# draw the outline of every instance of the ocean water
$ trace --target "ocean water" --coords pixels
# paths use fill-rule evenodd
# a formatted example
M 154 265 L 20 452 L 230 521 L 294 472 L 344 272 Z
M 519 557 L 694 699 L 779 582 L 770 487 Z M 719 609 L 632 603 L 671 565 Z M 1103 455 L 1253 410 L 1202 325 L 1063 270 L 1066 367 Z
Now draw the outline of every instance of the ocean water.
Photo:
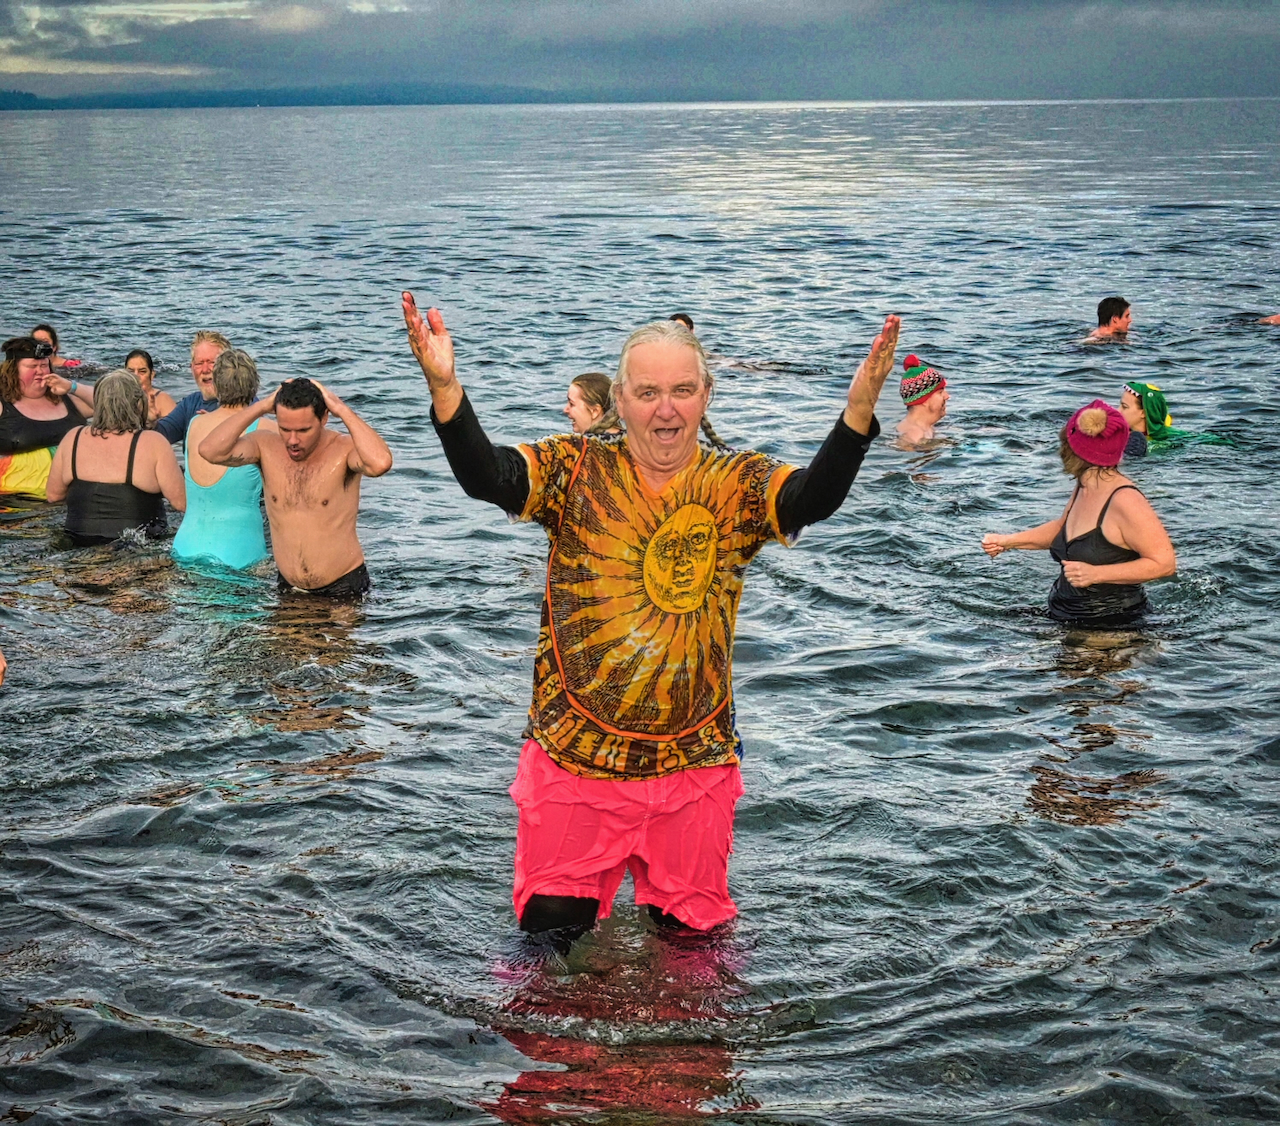
M 388 438 L 396 469 L 364 487 L 361 532 L 376 590 L 360 608 L 281 604 L 271 575 L 184 571 L 153 544 L 71 551 L 59 537 L 60 510 L 14 506 L 0 513 L 0 642 L 11 668 L 0 696 L 0 1121 L 259 1124 L 480 1122 L 985 1123 L 1254 1123 L 1280 1120 L 1280 906 L 1277 443 L 1280 331 L 1254 322 L 1280 308 L 1280 100 L 1097 104 L 528 107 L 223 110 L 0 114 L 0 324 L 6 336 L 52 320 L 68 353 L 113 366 L 134 346 L 152 350 L 166 391 L 187 392 L 186 344 L 195 328 L 219 328 L 256 356 L 267 383 L 304 372 L 327 381 Z M 621 894 L 614 917 L 562 959 L 538 960 L 518 939 L 509 902 L 516 813 L 508 797 L 529 692 L 546 538 L 461 495 L 426 418 L 426 389 L 404 342 L 397 295 L 405 286 L 442 308 L 457 343 L 460 376 L 494 439 L 513 442 L 560 430 L 564 387 L 578 371 L 611 368 L 627 331 L 650 318 L 687 310 L 717 361 L 713 420 L 724 438 L 804 464 L 835 420 L 851 372 L 886 312 L 903 315 L 903 346 L 945 369 L 953 396 L 938 449 L 913 454 L 876 442 L 842 510 L 790 550 L 767 548 L 748 573 L 735 658 L 738 721 L 748 748 L 730 879 L 741 917 L 710 939 L 660 939 Z M 1150 624 L 1124 635 L 1068 633 L 1039 614 L 1055 568 L 1044 553 L 985 558 L 978 539 L 1053 517 L 1070 491 L 1055 463 L 1055 433 L 1071 410 L 1138 377 L 1165 388 L 1177 425 L 1235 435 L 1238 444 L 1166 451 L 1132 467 L 1177 545 L 1179 575 L 1153 586 Z M 1114 292 L 1133 302 L 1136 330 L 1125 345 L 1081 346 L 1096 300 Z M 891 386 L 879 414 L 889 430 L 902 413 Z

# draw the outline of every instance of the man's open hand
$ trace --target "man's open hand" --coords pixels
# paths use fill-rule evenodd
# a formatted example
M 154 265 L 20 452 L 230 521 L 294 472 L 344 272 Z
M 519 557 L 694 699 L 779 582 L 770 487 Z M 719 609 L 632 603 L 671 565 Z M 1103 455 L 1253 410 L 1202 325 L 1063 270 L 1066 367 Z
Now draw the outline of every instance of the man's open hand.
M 859 433 L 867 433 L 870 428 L 872 416 L 885 380 L 893 368 L 895 353 L 901 326 L 900 317 L 890 314 L 885 320 L 882 330 L 875 338 L 868 354 L 857 370 L 850 387 L 845 415 L 845 423 Z
M 433 392 L 442 391 L 456 381 L 453 343 L 444 325 L 443 317 L 437 308 L 429 308 L 425 322 L 411 292 L 405 291 L 402 295 L 403 310 L 410 346 Z

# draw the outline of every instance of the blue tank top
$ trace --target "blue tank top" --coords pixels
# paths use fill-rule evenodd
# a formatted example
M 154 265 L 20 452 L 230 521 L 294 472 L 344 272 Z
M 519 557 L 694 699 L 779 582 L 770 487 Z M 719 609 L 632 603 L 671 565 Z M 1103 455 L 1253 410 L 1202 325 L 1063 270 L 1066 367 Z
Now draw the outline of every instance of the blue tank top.
M 192 479 L 188 457 L 185 471 L 187 507 L 182 523 L 173 541 L 172 554 L 179 561 L 209 559 L 236 569 L 243 569 L 267 557 L 267 552 L 260 504 L 263 491 L 262 477 L 257 466 L 251 465 L 227 468 L 220 479 L 211 486 L 201 486 Z M 256 421 L 245 432 L 251 432 L 258 426 Z

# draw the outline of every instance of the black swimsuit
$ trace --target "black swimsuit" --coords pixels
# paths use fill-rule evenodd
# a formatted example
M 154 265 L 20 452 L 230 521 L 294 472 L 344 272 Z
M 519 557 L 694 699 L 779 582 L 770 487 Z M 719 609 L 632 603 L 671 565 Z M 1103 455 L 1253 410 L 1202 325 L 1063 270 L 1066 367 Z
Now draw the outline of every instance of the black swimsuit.
M 67 490 L 67 513 L 65 531 L 78 546 L 113 542 L 129 529 L 140 529 L 153 538 L 163 537 L 168 531 L 161 494 L 143 491 L 132 483 L 135 453 L 142 431 L 135 432 L 129 450 L 125 483 L 109 483 L 81 480 L 77 474 L 77 451 L 82 429 L 74 437 L 71 455 L 72 481 Z
M 57 447 L 65 435 L 75 428 L 84 424 L 85 419 L 73 402 L 69 395 L 63 400 L 67 410 L 65 417 L 45 420 L 29 418 L 20 412 L 14 404 L 6 403 L 0 417 L 0 457 L 45 448 Z
M 1142 584 L 1099 583 L 1085 588 L 1072 587 L 1061 571 L 1049 595 L 1048 612 L 1057 621 L 1108 628 L 1130 625 L 1140 619 L 1147 608 L 1147 600 Z M 1103 535 L 1102 525 L 1111 502 L 1117 492 L 1137 486 L 1121 485 L 1108 496 L 1094 529 L 1069 541 L 1066 537 L 1067 518 L 1080 489 L 1074 494 L 1061 527 L 1050 548 L 1050 554 L 1057 562 L 1073 561 L 1102 566 L 1131 562 L 1142 558 L 1138 552 L 1115 545 Z

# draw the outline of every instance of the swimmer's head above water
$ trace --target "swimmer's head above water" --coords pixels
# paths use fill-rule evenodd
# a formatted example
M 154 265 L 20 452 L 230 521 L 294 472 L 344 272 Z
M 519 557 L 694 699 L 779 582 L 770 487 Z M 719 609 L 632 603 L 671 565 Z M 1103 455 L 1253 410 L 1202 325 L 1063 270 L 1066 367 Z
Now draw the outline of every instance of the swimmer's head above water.
M 194 335 L 191 346 L 191 370 L 197 386 L 205 400 L 212 401 L 216 396 L 213 380 L 213 369 L 219 355 L 232 346 L 229 340 L 219 332 L 208 330 L 200 330 Z

